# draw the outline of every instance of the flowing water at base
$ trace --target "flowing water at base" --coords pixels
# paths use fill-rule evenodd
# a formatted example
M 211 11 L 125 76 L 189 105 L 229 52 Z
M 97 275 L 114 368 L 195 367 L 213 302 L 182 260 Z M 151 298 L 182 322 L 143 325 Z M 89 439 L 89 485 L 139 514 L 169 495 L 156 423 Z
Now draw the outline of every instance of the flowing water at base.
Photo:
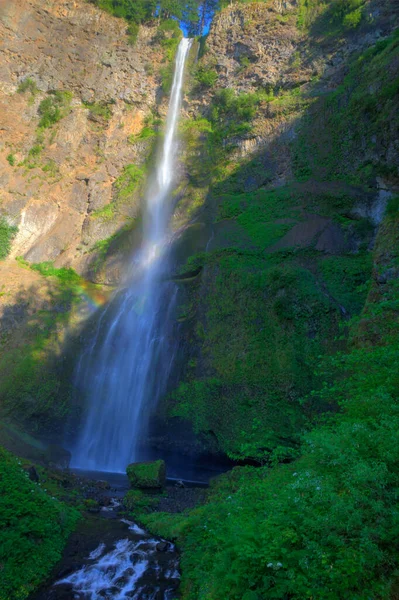
M 98 547 L 89 554 L 87 564 L 75 572 L 56 582 L 55 586 L 72 586 L 75 597 L 90 600 L 95 600 L 107 598 L 114 600 L 130 599 L 135 600 L 172 600 L 180 575 L 178 569 L 178 562 L 173 544 L 148 537 L 145 531 L 132 522 L 123 520 L 128 526 L 129 530 L 141 536 L 140 540 L 135 542 L 127 538 L 117 541 L 111 551 L 106 551 L 104 543 L 100 543 Z M 164 554 L 166 558 L 161 564 L 157 558 L 158 548 L 165 545 Z
M 110 508 L 103 508 L 103 517 L 94 517 L 94 529 L 98 532 L 89 531 L 73 535 L 66 550 L 65 555 L 54 576 L 55 583 L 33 596 L 31 600 L 171 600 L 178 598 L 177 591 L 180 578 L 178 553 L 171 542 L 152 536 L 131 520 L 118 518 L 118 502 L 114 501 Z

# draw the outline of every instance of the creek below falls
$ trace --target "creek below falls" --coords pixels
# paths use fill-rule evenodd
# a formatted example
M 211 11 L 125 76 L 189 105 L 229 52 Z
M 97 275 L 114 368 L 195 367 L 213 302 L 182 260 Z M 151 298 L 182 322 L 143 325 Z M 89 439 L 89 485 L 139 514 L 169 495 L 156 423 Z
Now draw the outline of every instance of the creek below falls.
M 180 582 L 179 551 L 172 542 L 151 534 L 130 516 L 123 503 L 123 499 L 130 486 L 125 474 L 109 473 L 77 471 L 73 474 L 78 477 L 83 488 L 91 483 L 96 490 L 97 508 L 85 512 L 76 530 L 70 537 L 64 550 L 62 558 L 54 568 L 48 580 L 29 600 L 121 600 L 125 599 L 148 600 L 174 600 L 179 598 L 178 586 Z M 153 497 L 160 500 L 159 510 L 170 512 L 180 512 L 195 505 L 203 499 L 207 483 L 183 482 L 169 479 L 164 494 L 154 493 Z M 203 467 L 200 477 L 205 477 L 207 470 Z M 208 477 L 217 473 L 212 469 L 207 472 Z

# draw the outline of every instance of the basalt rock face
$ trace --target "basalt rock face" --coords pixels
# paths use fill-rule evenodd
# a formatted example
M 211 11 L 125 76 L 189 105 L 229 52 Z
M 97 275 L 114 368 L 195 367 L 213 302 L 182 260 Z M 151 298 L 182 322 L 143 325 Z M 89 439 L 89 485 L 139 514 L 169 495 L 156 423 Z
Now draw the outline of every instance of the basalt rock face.
M 367 2 L 361 15 L 333 15 L 327 3 L 314 3 L 317 10 L 303 13 L 303 4 L 275 2 L 231 5 L 216 16 L 192 79 L 188 107 L 188 189 L 203 196 L 194 228 L 187 230 L 185 250 L 191 246 L 192 257 L 180 270 L 182 339 L 186 349 L 186 367 L 181 382 L 161 407 L 173 420 L 189 421 L 205 449 L 229 454 L 233 458 L 262 460 L 278 451 L 287 459 L 298 445 L 297 435 L 313 410 L 311 392 L 322 384 L 314 368 L 321 358 L 346 348 L 347 341 L 338 334 L 350 317 L 361 313 L 372 276 L 373 249 L 379 228 L 399 189 L 397 117 L 399 108 L 397 94 L 398 60 L 397 39 L 393 33 L 399 22 L 399 7 L 383 0 Z M 209 174 L 201 171 L 199 155 Z M 347 23 L 359 17 L 355 27 Z M 301 409 L 304 401 L 310 412 Z
M 139 211 L 137 196 L 121 202 L 118 198 L 118 178 L 127 164 L 141 166 L 147 155 L 148 143 L 129 143 L 128 138 L 140 132 L 144 121 L 155 107 L 159 90 L 158 68 L 163 55 L 162 49 L 151 42 L 157 28 L 142 27 L 134 47 L 127 43 L 126 24 L 123 20 L 114 18 L 87 3 L 56 0 L 44 2 L 22 0 L 16 3 L 3 3 L 0 9 L 0 33 L 2 40 L 0 64 L 0 124 L 2 135 L 0 150 L 1 212 L 9 222 L 18 226 L 18 233 L 13 243 L 11 256 L 23 255 L 29 262 L 55 261 L 56 266 L 71 266 L 89 278 L 107 283 L 115 283 L 120 277 L 120 260 L 114 260 L 101 274 L 96 266 L 96 243 L 108 238 L 124 227 L 131 226 Z M 66 93 L 62 118 L 52 126 L 41 130 L 41 102 L 54 98 L 54 92 Z

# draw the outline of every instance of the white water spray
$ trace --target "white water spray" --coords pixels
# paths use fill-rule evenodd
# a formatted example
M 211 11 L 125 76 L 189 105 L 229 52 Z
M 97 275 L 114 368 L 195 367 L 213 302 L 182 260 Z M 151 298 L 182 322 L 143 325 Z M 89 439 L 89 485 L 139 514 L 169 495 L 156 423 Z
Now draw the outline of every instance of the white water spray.
M 72 466 L 89 470 L 124 472 L 128 463 L 138 459 L 136 455 L 139 434 L 145 432 L 149 415 L 160 395 L 165 391 L 174 358 L 172 335 L 175 289 L 173 284 L 161 281 L 168 270 L 168 225 L 171 214 L 170 196 L 175 177 L 177 144 L 176 132 L 180 109 L 185 62 L 191 45 L 191 40 L 184 38 L 178 48 L 162 152 L 147 194 L 144 219 L 143 246 L 135 262 L 135 278 L 128 287 L 120 292 L 101 317 L 95 337 L 79 361 L 75 379 L 77 387 L 88 397 L 88 411 L 86 421 L 76 448 L 73 454 Z

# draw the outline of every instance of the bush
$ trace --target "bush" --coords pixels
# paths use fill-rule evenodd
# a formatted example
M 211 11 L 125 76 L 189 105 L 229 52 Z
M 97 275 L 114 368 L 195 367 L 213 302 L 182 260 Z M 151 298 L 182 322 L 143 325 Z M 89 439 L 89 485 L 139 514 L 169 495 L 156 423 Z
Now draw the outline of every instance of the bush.
M 134 46 L 137 40 L 139 32 L 139 25 L 136 23 L 130 23 L 127 29 L 128 41 L 130 45 Z
M 21 82 L 18 87 L 17 90 L 18 93 L 24 93 L 28 91 L 33 95 L 35 95 L 38 91 L 37 85 L 35 81 L 32 79 L 28 77 Z
M 25 600 L 48 574 L 54 564 L 60 559 L 62 550 L 69 533 L 73 530 L 79 516 L 77 511 L 48 496 L 39 484 L 31 482 L 16 459 L 0 447 L 0 553 L 1 577 L 0 600 Z
M 6 158 L 9 163 L 11 166 L 15 166 L 16 161 L 15 156 L 15 155 L 11 153 L 9 154 L 8 154 Z
M 218 74 L 214 69 L 208 68 L 202 66 L 198 68 L 195 75 L 195 79 L 200 87 L 208 88 L 212 88 L 215 84 L 218 78 Z
M 72 96 L 71 92 L 61 91 L 54 91 L 46 98 L 42 100 L 39 106 L 39 114 L 40 116 L 39 127 L 43 129 L 51 127 L 62 119 L 69 112 Z
M 4 217 L 0 217 L 0 260 L 6 258 L 10 251 L 11 247 L 11 243 L 16 234 L 19 229 L 15 226 L 9 225 L 9 224 Z

